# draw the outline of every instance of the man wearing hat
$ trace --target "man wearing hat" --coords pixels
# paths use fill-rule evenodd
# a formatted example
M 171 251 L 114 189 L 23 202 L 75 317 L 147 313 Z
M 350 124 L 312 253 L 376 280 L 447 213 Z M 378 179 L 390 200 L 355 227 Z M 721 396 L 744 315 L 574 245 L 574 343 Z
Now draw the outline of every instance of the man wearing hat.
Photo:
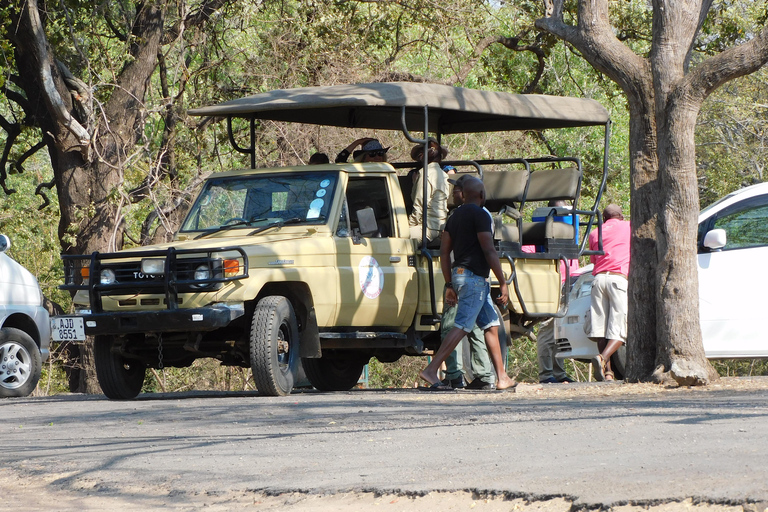
M 361 146 L 361 149 L 356 151 L 352 154 L 354 162 L 387 162 L 386 154 L 390 147 L 384 148 L 378 140 L 374 138 L 361 138 L 356 140 L 338 154 L 334 163 L 343 163 L 347 162 L 350 155 L 356 147 Z
M 609 204 L 604 210 L 602 232 L 604 255 L 598 256 L 593 255 L 589 258 L 594 265 L 593 270 L 594 280 L 591 293 L 590 320 L 589 325 L 585 324 L 585 330 L 588 337 L 597 341 L 600 352 L 593 361 L 597 369 L 597 375 L 600 380 L 615 380 L 610 361 L 612 355 L 626 342 L 627 324 L 627 303 L 628 275 L 630 260 L 630 240 L 631 236 L 630 223 L 624 220 L 621 208 L 615 204 Z M 598 250 L 598 232 L 594 229 L 589 236 L 589 250 Z
M 423 170 L 419 170 L 412 193 L 413 205 L 409 218 L 410 236 L 421 243 L 422 239 L 422 224 L 426 212 L 427 237 L 428 241 L 434 240 L 439 237 L 442 228 L 447 218 L 448 179 L 439 163 L 448 153 L 447 149 L 439 145 L 435 138 L 429 137 L 427 157 L 428 162 L 427 173 L 427 191 L 426 206 L 424 202 L 423 184 L 424 174 Z M 416 145 L 411 152 L 411 156 L 415 161 L 423 163 L 424 145 Z

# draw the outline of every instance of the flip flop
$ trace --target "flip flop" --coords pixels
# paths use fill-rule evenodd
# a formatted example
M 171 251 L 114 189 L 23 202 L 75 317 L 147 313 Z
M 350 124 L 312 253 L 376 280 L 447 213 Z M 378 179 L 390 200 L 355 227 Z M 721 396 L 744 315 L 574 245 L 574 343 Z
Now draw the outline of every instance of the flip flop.
M 454 393 L 455 389 L 448 385 L 443 384 L 443 383 L 439 381 L 427 387 L 418 387 L 418 391 L 450 391 Z

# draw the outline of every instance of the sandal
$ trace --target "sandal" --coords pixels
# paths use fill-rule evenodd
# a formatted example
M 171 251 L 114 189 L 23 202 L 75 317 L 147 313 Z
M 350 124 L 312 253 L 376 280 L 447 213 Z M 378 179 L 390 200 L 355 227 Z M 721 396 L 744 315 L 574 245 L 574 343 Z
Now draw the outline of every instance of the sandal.
M 605 371 L 604 373 L 605 381 L 613 381 L 615 380 L 615 376 L 613 372 L 611 371 Z
M 601 355 L 602 354 L 598 354 L 592 358 L 592 363 L 595 369 L 594 371 L 596 380 L 601 381 L 605 381 L 606 379 L 605 366 L 605 362 Z

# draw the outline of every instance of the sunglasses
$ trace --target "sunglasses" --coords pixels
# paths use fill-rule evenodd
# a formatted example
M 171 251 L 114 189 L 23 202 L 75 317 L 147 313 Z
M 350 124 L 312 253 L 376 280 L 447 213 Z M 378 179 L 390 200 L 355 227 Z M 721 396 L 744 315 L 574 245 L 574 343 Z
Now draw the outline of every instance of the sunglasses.
M 369 151 L 366 151 L 366 154 L 370 157 L 382 157 L 386 155 L 387 151 L 388 150 L 373 150 Z

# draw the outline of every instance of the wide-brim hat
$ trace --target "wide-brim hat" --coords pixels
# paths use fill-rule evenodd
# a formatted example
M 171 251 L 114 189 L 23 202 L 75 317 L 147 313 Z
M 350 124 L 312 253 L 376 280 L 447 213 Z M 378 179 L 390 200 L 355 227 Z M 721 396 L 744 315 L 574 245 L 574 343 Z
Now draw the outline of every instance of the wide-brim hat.
M 380 142 L 376 139 L 372 139 L 363 144 L 361 150 L 354 151 L 353 156 L 355 160 L 364 156 L 364 154 L 372 152 L 381 151 L 385 153 L 391 148 L 389 147 L 383 147 Z
M 413 161 L 421 161 L 423 158 L 423 153 L 424 145 L 420 144 L 413 147 L 410 154 Z M 441 159 L 445 158 L 448 154 L 448 150 L 445 146 L 440 145 L 434 137 L 429 137 L 428 139 L 430 147 L 432 145 L 440 149 Z

